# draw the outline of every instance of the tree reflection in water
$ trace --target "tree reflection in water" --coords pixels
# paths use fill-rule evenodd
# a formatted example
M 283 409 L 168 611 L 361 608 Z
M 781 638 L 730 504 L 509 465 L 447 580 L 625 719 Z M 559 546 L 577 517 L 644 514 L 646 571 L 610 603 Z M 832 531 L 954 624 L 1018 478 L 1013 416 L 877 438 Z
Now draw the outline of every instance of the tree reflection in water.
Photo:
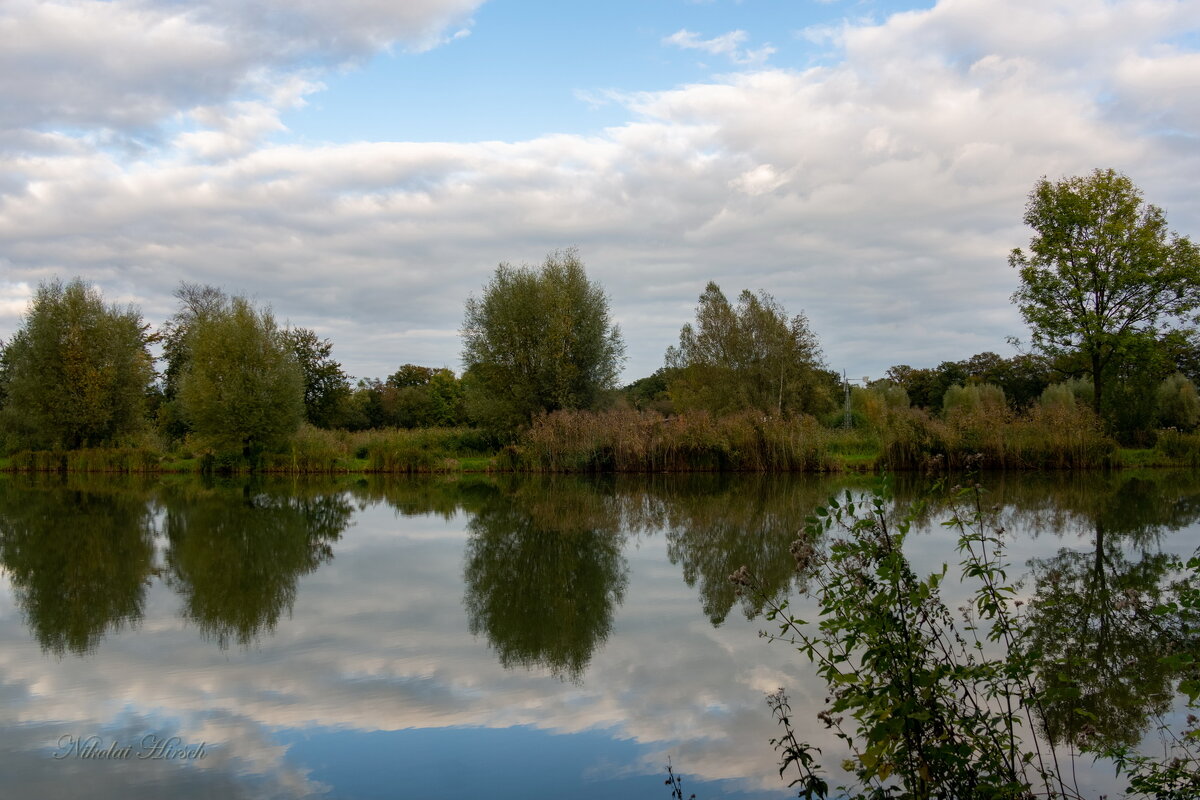
M 1029 614 L 1034 647 L 1059 664 L 1044 678 L 1048 693 L 1045 705 L 1045 732 L 1054 739 L 1089 748 L 1136 745 L 1149 728 L 1151 719 L 1170 710 L 1179 674 L 1163 657 L 1200 646 L 1196 619 L 1168 611 L 1163 604 L 1171 595 L 1171 582 L 1180 576 L 1180 558 L 1161 552 L 1157 542 L 1163 530 L 1177 530 L 1200 518 L 1200 496 L 1193 490 L 1182 492 L 1169 483 L 1146 479 L 1114 477 L 1094 485 L 1088 501 L 1062 506 L 1090 531 L 1090 549 L 1062 549 L 1054 556 L 1030 561 L 1035 590 Z
M 182 493 L 168 493 L 163 500 L 166 511 L 163 526 L 170 545 L 166 556 L 169 583 L 184 597 L 184 616 L 225 649 L 232 641 L 244 647 L 274 630 L 281 616 L 290 612 L 295 599 L 297 579 L 333 557 L 332 545 L 348 525 L 354 509 L 343 496 L 335 494 L 308 495 L 290 490 L 268 492 L 253 484 Z
M 832 493 L 871 480 L 859 477 L 700 475 L 689 476 L 442 478 L 410 480 L 357 478 L 339 486 L 325 482 L 151 480 L 75 475 L 67 477 L 0 476 L 0 557 L 32 635 L 48 653 L 90 654 L 108 632 L 135 625 L 143 618 L 148 582 L 160 573 L 183 598 L 183 616 L 222 647 L 247 646 L 272 632 L 295 603 L 298 579 L 327 561 L 358 506 L 386 501 L 404 515 L 467 515 L 464 602 L 471 632 L 484 635 L 505 667 L 545 668 L 557 676 L 577 681 L 610 633 L 629 578 L 623 549 L 630 536 L 665 534 L 667 556 L 697 593 L 710 623 L 721 625 L 737 603 L 748 618 L 761 610 L 752 600 L 738 599 L 727 575 L 746 564 L 778 598 L 790 592 L 798 579 L 788 550 L 813 508 Z M 1198 646 L 1197 620 L 1159 612 L 1180 564 L 1159 546 L 1160 535 L 1200 520 L 1200 488 L 1193 474 L 1164 472 L 1145 474 L 984 475 L 988 498 L 999 506 L 1002 524 L 1024 536 L 1081 535 L 1080 545 L 1030 562 L 1030 612 L 1035 646 L 1063 665 L 1048 676 L 1047 732 L 1059 740 L 1091 746 L 1137 742 L 1153 717 L 1171 707 L 1177 676 L 1160 657 Z M 897 476 L 897 509 L 925 490 L 914 479 Z M 945 509 L 931 503 L 922 524 L 934 530 Z M 155 535 L 165 539 L 164 564 L 155 565 Z
M 153 531 L 146 490 L 129 481 L 98 481 L 60 480 L 0 481 L 0 560 L 9 574 L 17 600 L 33 635 L 44 650 L 61 657 L 69 652 L 81 655 L 93 652 L 105 633 L 136 624 L 142 619 L 146 585 L 153 570 Z
M 167 482 L 124 477 L 75 475 L 23 477 L 0 480 L 0 557 L 32 633 L 44 650 L 59 655 L 92 653 L 106 633 L 137 624 L 143 618 L 146 588 L 154 576 L 165 573 L 167 582 L 184 596 L 184 615 L 223 648 L 234 642 L 245 646 L 274 629 L 280 617 L 293 607 L 296 579 L 333 557 L 331 546 L 348 524 L 354 509 L 340 492 L 306 492 L 291 484 L 268 491 L 257 483 Z M 156 523 L 159 519 L 168 542 L 165 569 L 155 565 Z
M 627 566 L 621 552 L 624 544 L 619 506 L 611 495 L 586 482 L 567 479 L 562 481 L 518 483 L 497 490 L 477 508 L 467 527 L 471 535 L 466 548 L 465 605 L 472 634 L 484 633 L 504 666 L 545 667 L 557 676 L 578 680 L 596 648 L 610 634 L 614 609 L 621 603 L 627 580 Z

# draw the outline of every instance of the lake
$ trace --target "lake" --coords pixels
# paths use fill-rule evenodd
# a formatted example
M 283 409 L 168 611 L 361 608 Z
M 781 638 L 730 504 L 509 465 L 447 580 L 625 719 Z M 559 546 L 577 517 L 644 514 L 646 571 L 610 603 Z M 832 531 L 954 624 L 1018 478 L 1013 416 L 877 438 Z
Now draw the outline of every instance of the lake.
M 804 657 L 786 645 L 762 640 L 760 610 L 727 580 L 745 564 L 779 597 L 794 593 L 797 579 L 789 549 L 814 507 L 832 493 L 874 486 L 870 476 L 717 475 L 608 477 L 466 476 L 455 478 L 236 479 L 0 475 L 0 796 L 16 798 L 617 798 L 669 799 L 665 766 L 670 761 L 697 798 L 787 798 L 769 739 L 778 733 L 764 696 L 786 686 L 801 738 L 821 747 L 833 771 L 845 755 L 814 717 L 825 695 Z M 1028 575 L 1020 595 L 1056 594 L 1046 639 L 1094 664 L 1082 702 L 1102 717 L 1101 734 L 1114 741 L 1153 742 L 1154 715 L 1178 724 L 1183 708 L 1138 606 L 1175 575 L 1170 556 L 1188 557 L 1200 542 L 1200 477 L 1188 471 L 989 476 L 980 479 L 1008 534 L 1012 573 Z M 919 572 L 958 562 L 954 533 L 939 524 L 948 512 L 935 502 L 909 538 L 908 551 Z M 1110 767 L 1078 759 L 1081 784 L 1097 792 L 1119 789 Z M 903 508 L 925 490 L 921 478 L 897 478 L 896 503 Z M 967 595 L 948 587 L 950 607 Z

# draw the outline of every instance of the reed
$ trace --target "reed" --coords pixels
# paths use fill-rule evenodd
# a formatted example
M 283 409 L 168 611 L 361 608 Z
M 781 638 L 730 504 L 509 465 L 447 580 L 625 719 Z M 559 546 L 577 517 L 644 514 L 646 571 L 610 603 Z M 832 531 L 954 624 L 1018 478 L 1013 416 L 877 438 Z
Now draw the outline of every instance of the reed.
M 832 434 L 811 417 L 772 416 L 749 411 L 717 418 L 705 412 L 690 412 L 667 418 L 654 411 L 620 408 L 600 412 L 560 411 L 538 417 L 509 457 L 515 469 L 545 472 L 824 471 L 832 468 L 835 463 L 828 452 Z
M 1100 421 L 1090 409 L 1081 403 L 1052 403 L 1035 404 L 1026 414 L 1016 415 L 1001 404 L 986 403 L 974 406 L 959 406 L 950 408 L 945 419 L 939 419 L 920 409 L 895 409 L 890 412 L 881 430 L 884 463 L 890 470 L 921 469 L 935 462 L 949 469 L 961 469 L 969 456 L 979 454 L 981 467 L 997 469 L 1079 469 L 1113 466 L 1117 444 L 1104 433 Z
M 160 454 L 150 449 L 131 448 L 94 448 L 75 450 L 21 451 L 10 456 L 12 470 L 26 472 L 93 472 L 116 473 L 144 473 L 160 471 Z

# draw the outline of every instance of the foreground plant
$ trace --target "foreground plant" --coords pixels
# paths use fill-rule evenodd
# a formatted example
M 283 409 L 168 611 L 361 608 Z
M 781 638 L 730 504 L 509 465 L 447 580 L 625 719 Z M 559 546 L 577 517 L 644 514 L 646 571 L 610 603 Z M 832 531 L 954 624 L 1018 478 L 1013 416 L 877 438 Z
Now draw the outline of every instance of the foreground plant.
M 789 613 L 787 602 L 772 599 L 745 566 L 730 576 L 739 589 L 762 599 L 767 619 L 778 623 L 778 631 L 764 636 L 793 644 L 815 664 L 828 689 L 828 708 L 817 715 L 851 752 L 843 766 L 858 782 L 837 790 L 838 796 L 862 798 L 1079 798 L 1081 793 L 1054 745 L 1035 734 L 1045 730 L 1043 704 L 1058 700 L 1043 678 L 1054 665 L 1042 663 L 1006 569 L 1002 529 L 990 526 L 979 486 L 952 489 L 950 526 L 958 531 L 963 579 L 975 586 L 958 622 L 939 594 L 947 569 L 924 578 L 917 577 L 903 553 L 904 542 L 921 506 L 893 523 L 885 491 L 859 502 L 850 493 L 818 509 L 792 550 L 798 571 L 811 577 L 806 593 L 820 601 L 820 620 L 813 625 Z M 1130 778 L 1130 791 L 1156 797 L 1196 797 L 1196 760 L 1185 733 L 1167 759 L 1154 760 L 1122 752 L 1107 753 Z M 801 798 L 825 797 L 828 791 L 811 747 L 796 740 L 783 690 L 768 700 L 786 734 L 773 742 L 782 755 L 782 770 L 794 769 Z M 1194 609 L 1197 595 L 1183 583 L 1175 595 Z M 1193 573 L 1200 571 L 1200 560 L 1192 560 Z

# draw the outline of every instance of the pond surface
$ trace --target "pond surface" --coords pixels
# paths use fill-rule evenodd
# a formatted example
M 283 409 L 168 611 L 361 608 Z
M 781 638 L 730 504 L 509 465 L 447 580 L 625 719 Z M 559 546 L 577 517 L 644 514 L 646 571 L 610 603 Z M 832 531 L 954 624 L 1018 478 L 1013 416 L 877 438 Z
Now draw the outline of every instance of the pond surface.
M 802 655 L 761 639 L 756 605 L 736 596 L 727 576 L 744 563 L 781 596 L 796 588 L 789 547 L 815 506 L 833 493 L 873 485 L 864 477 L 726 476 L 502 478 L 203 481 L 191 478 L 0 477 L 0 796 L 8 798 L 617 798 L 668 799 L 664 768 L 669 759 L 698 799 L 788 797 L 768 740 L 777 733 L 764 696 L 782 685 L 789 690 L 801 738 L 822 747 L 831 770 L 844 756 L 813 717 L 825 695 Z M 1177 679 L 1158 662 L 1162 635 L 1138 610 L 1174 575 L 1171 556 L 1187 557 L 1200 542 L 1200 479 L 1194 473 L 1162 472 L 1101 475 L 995 475 L 982 479 L 1008 531 L 1013 572 L 1029 574 L 1022 595 L 1046 597 L 1045 643 L 1079 659 L 1084 705 L 1098 715 L 1100 734 L 1077 733 L 1060 720 L 1065 736 L 1100 735 L 1121 743 L 1143 740 L 1156 713 L 1178 723 Z M 919 572 L 959 560 L 936 504 L 907 544 Z M 1082 785 L 1112 792 L 1112 769 L 1081 760 Z M 899 506 L 923 490 L 911 477 L 895 487 Z

